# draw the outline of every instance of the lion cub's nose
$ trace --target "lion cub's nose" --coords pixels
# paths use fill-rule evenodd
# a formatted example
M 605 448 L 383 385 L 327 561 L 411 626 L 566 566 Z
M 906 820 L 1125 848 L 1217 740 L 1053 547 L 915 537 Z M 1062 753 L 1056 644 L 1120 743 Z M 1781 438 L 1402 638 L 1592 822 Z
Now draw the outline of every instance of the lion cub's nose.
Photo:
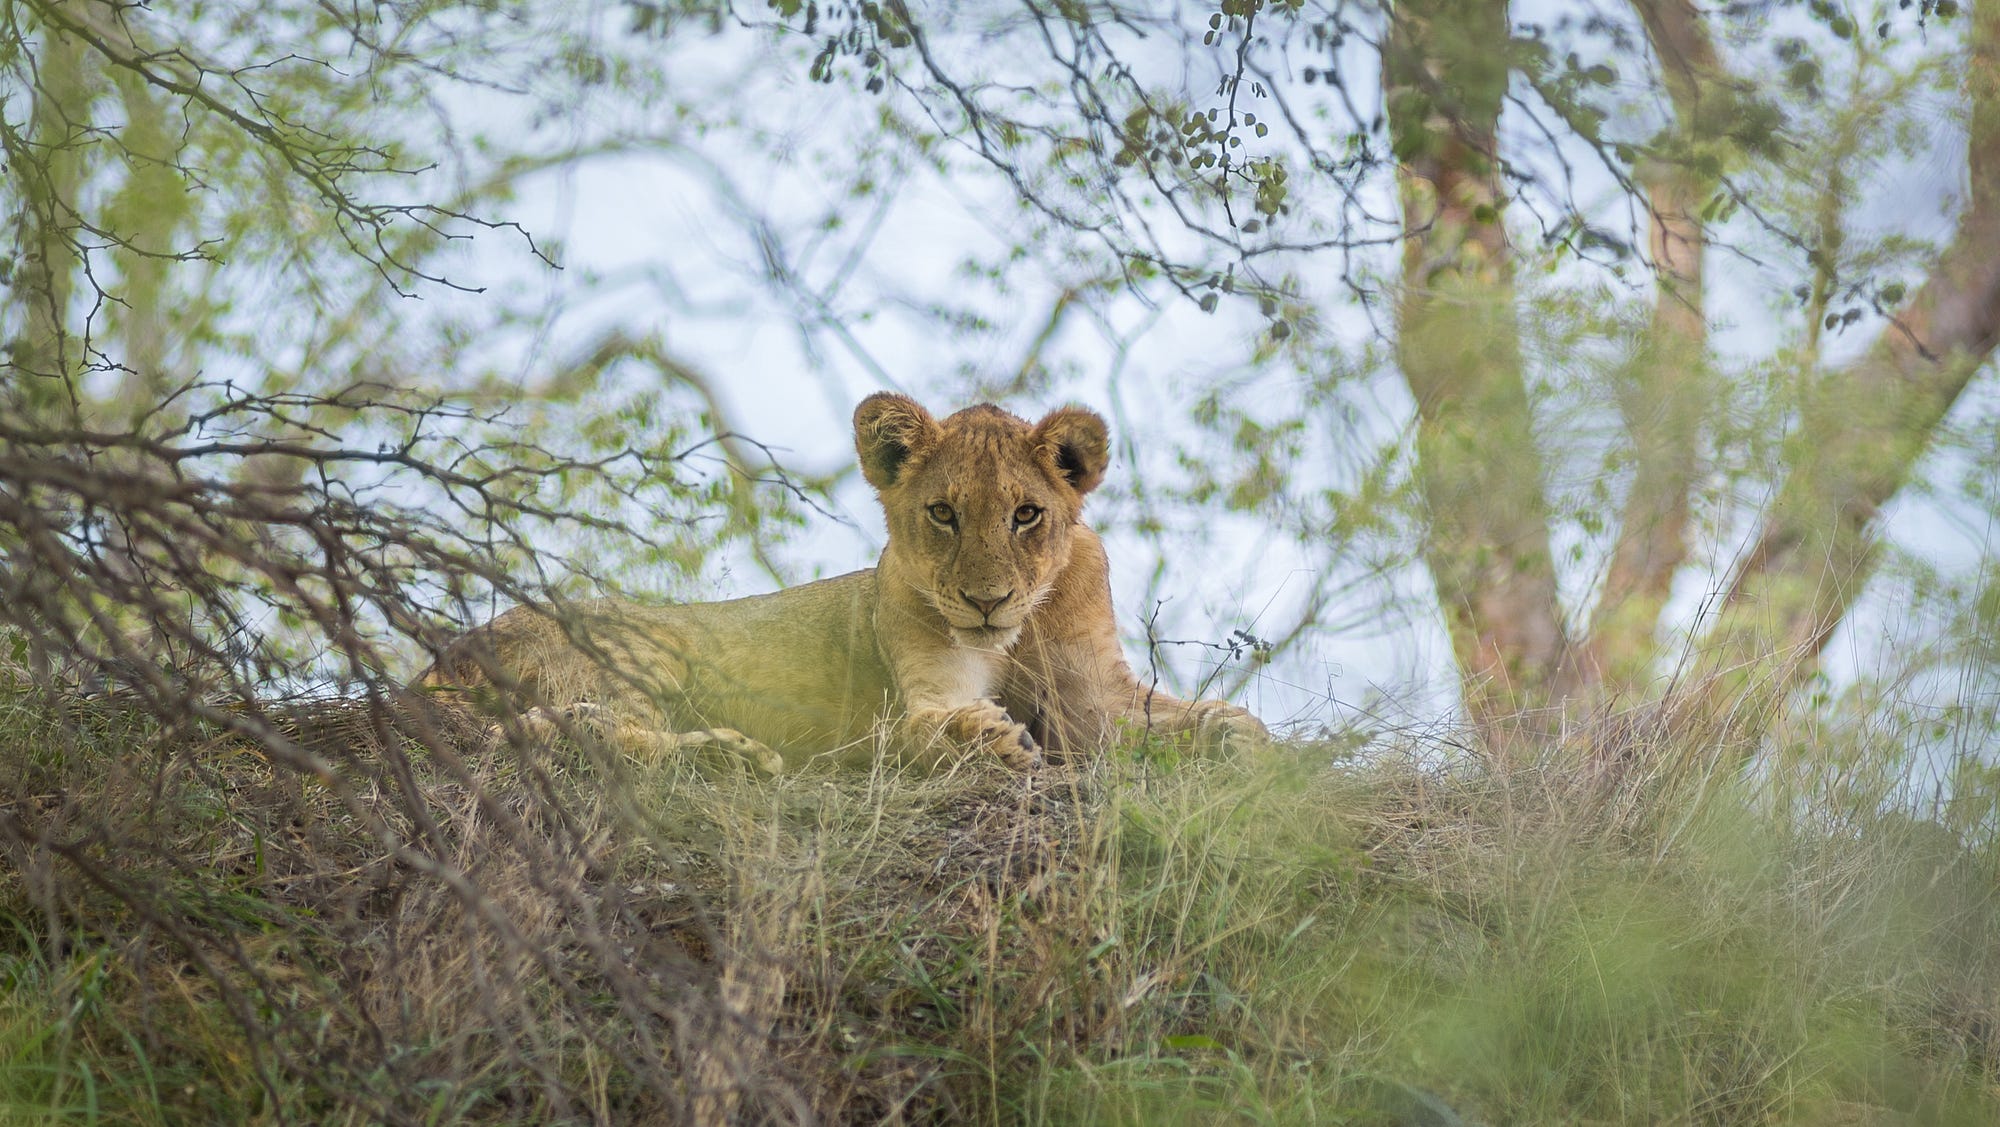
M 989 598 L 979 598 L 968 592 L 961 591 L 961 597 L 969 604 L 981 611 L 982 615 L 988 617 L 1011 597 L 1012 592 L 1010 590 Z

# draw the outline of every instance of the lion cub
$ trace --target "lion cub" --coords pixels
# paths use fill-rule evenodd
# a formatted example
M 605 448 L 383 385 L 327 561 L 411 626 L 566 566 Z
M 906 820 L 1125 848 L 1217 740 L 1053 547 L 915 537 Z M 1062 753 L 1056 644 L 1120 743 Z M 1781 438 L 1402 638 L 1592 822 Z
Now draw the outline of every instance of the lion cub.
M 858 461 L 887 514 L 888 543 L 876 567 L 763 595 L 722 602 L 661 606 L 600 599 L 551 610 L 518 606 L 449 646 L 419 684 L 434 689 L 515 688 L 638 753 L 708 747 L 741 755 L 760 770 L 776 772 L 821 756 L 862 764 L 884 751 L 896 762 L 930 765 L 964 754 L 993 755 L 1015 769 L 1035 768 L 1047 753 L 1070 754 L 1100 748 L 1121 729 L 1191 735 L 1210 749 L 1269 740 L 1256 717 L 1224 701 L 1185 702 L 1140 684 L 1120 651 L 1102 542 L 1079 518 L 1083 500 L 1101 481 L 1110 457 L 1106 424 L 1092 411 L 1066 406 L 1032 424 L 990 404 L 967 408 L 939 421 L 906 396 L 884 393 L 864 399 L 853 416 Z M 525 720 L 543 735 L 557 728 L 551 713 L 537 708 Z

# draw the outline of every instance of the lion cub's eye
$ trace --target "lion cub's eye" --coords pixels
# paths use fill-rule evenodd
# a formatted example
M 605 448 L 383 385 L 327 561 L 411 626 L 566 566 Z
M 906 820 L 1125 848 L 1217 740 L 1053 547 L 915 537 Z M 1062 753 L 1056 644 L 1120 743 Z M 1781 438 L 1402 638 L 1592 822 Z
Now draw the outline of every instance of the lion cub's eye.
M 1023 530 L 1033 526 L 1039 521 L 1043 514 L 1043 509 L 1031 504 L 1023 504 L 1014 511 L 1013 518 L 1014 525 L 1017 530 Z
M 955 513 L 951 506 L 943 502 L 932 503 L 928 508 L 928 514 L 933 521 L 941 525 L 950 525 L 955 523 Z

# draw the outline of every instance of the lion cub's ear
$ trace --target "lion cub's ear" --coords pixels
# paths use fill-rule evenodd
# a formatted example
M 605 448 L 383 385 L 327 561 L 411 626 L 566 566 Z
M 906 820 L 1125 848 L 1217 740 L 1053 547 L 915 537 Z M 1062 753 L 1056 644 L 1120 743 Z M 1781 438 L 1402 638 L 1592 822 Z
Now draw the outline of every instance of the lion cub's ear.
M 930 414 L 914 400 L 900 394 L 881 392 L 869 396 L 858 405 L 854 414 L 855 445 L 864 477 L 877 490 L 887 489 L 896 482 L 905 463 L 912 457 L 922 455 L 935 444 L 941 435 L 941 430 Z
M 1058 470 L 1080 495 L 1089 493 L 1102 482 L 1109 459 L 1109 438 L 1106 423 L 1099 415 L 1082 407 L 1066 406 L 1053 411 L 1034 427 L 1032 438 L 1037 447 L 1048 453 Z

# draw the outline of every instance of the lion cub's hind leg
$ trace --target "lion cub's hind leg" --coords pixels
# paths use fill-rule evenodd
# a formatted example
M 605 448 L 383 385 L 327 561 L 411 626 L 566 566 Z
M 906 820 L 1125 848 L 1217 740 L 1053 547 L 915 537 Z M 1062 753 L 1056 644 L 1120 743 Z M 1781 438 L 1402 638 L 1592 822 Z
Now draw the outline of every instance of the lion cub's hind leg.
M 732 728 L 715 728 L 675 731 L 634 721 L 613 708 L 593 702 L 580 701 L 560 710 L 537 707 L 521 715 L 521 727 L 535 740 L 548 743 L 565 734 L 582 733 L 601 742 L 638 763 L 654 765 L 672 756 L 695 755 L 718 758 L 766 777 L 784 774 L 784 759 L 771 747 Z M 489 731 L 489 742 L 505 739 L 503 726 L 495 724 Z

